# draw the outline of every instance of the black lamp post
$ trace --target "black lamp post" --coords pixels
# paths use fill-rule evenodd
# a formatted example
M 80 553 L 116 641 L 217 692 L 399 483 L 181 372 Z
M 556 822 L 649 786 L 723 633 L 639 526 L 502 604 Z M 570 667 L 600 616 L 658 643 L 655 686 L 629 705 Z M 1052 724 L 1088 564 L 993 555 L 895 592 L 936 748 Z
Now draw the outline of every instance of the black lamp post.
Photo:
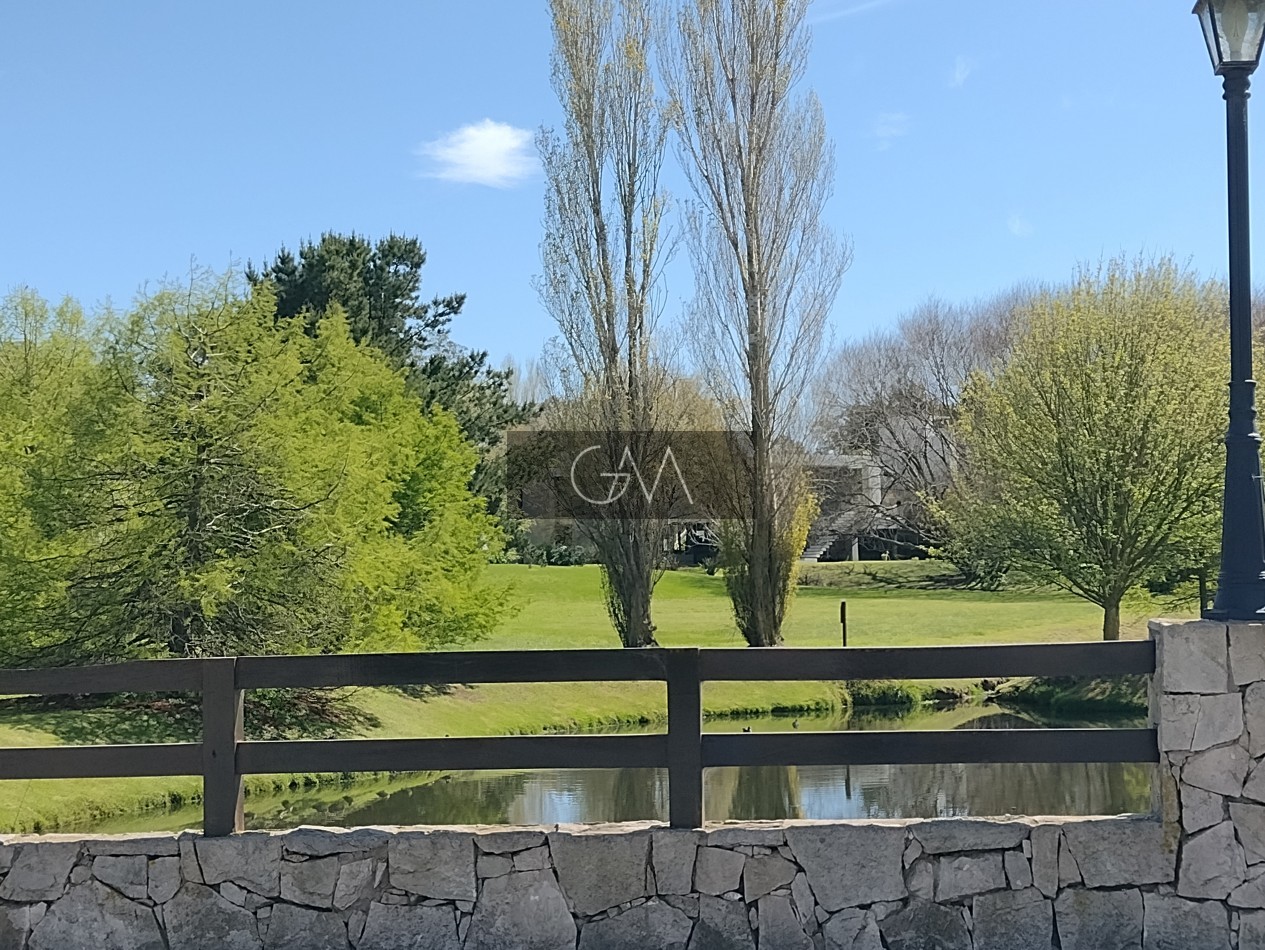
M 1257 430 L 1251 342 L 1250 222 L 1249 217 L 1247 111 L 1250 77 L 1259 63 L 1265 32 L 1265 0 L 1199 0 L 1193 11 L 1200 19 L 1216 75 L 1222 76 L 1227 112 L 1230 328 L 1231 372 L 1220 573 L 1214 605 L 1203 616 L 1219 620 L 1265 620 L 1265 495 L 1262 491 L 1260 456 L 1261 437 Z

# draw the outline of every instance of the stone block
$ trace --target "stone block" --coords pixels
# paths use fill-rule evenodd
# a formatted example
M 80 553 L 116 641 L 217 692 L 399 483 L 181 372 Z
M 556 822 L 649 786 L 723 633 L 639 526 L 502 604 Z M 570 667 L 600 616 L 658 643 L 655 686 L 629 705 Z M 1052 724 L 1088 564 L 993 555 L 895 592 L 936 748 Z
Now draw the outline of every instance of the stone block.
M 460 946 L 456 916 L 450 906 L 400 905 L 387 905 L 375 902 L 370 904 L 356 948 L 360 950 L 459 950 Z
M 668 950 L 686 950 L 693 923 L 685 913 L 664 902 L 651 900 L 646 903 L 632 907 L 614 916 L 586 923 L 580 933 L 579 950 L 645 950 L 649 948 Z
M 515 870 L 545 870 L 552 866 L 549 849 L 545 846 L 540 846 L 513 854 L 513 866 Z
M 973 901 L 974 950 L 1017 950 L 1021 948 L 1050 948 L 1053 941 L 1053 904 L 1036 889 L 1031 887 L 1025 889 L 999 892 L 981 895 Z
M 1062 950 L 1138 950 L 1142 947 L 1143 922 L 1143 901 L 1140 891 L 1133 889 L 1117 891 L 1086 890 L 1077 888 L 1064 891 L 1054 901 L 1056 929 Z
M 1235 827 L 1238 838 L 1243 847 L 1245 858 L 1248 864 L 1254 864 L 1265 861 L 1265 805 L 1232 802 L 1229 806 L 1230 818 Z
M 1233 687 L 1229 670 L 1227 624 L 1220 622 L 1202 620 L 1178 622 L 1152 621 L 1149 626 L 1157 649 L 1156 676 L 1160 690 L 1169 693 L 1191 693 L 1210 694 L 1230 692 Z
M 38 925 L 38 921 L 32 922 L 31 907 L 43 908 L 47 906 L 41 903 L 33 905 L 8 905 L 0 910 L 0 947 L 21 949 L 27 947 L 27 942 L 31 929 Z
M 399 833 L 391 839 L 388 849 L 388 875 L 391 886 L 423 897 L 447 900 L 475 900 L 477 896 L 475 874 L 475 853 L 469 834 L 447 831 Z
M 755 941 L 752 936 L 745 904 L 740 901 L 726 901 L 718 897 L 699 896 L 699 916 L 689 941 L 688 950 L 756 950 Z
M 910 827 L 912 834 L 919 842 L 923 851 L 930 854 L 1016 848 L 1029 836 L 1031 825 L 1023 822 L 978 818 L 945 818 L 928 820 L 912 823 Z
M 1227 816 L 1224 796 L 1188 785 L 1182 785 L 1181 790 L 1181 824 L 1187 834 L 1192 834 L 1224 821 Z
M 1075 858 L 1071 853 L 1065 836 L 1060 834 L 1058 844 L 1058 884 L 1059 888 L 1081 883 L 1081 874 Z
M 972 950 L 972 940 L 960 909 L 922 901 L 913 901 L 904 910 L 886 917 L 877 924 L 888 950 Z
M 794 825 L 787 828 L 787 840 L 798 863 L 806 872 L 817 902 L 829 912 L 886 900 L 899 900 L 906 896 L 903 873 L 904 826 L 875 824 Z
M 1252 763 L 1248 753 L 1238 744 L 1214 748 L 1191 755 L 1183 764 L 1181 770 L 1181 782 L 1206 790 L 1231 797 L 1237 797 L 1241 794 L 1248 770 Z
M 1117 818 L 1089 819 L 1069 822 L 1063 826 L 1064 838 L 1078 866 L 1082 880 L 1087 887 L 1100 888 L 1170 882 L 1174 878 L 1176 855 L 1167 843 L 1162 823 L 1150 818 L 1121 817 Z
M 1244 785 L 1242 796 L 1257 802 L 1265 802 L 1265 762 L 1257 761 L 1249 773 Z
M 1002 854 L 997 851 L 970 854 L 944 855 L 937 859 L 935 871 L 935 901 L 944 902 L 1007 887 L 1007 882 L 1004 870 Z
M 1033 882 L 1032 873 L 1028 860 L 1019 849 L 1005 852 L 1003 857 L 1007 881 L 1012 890 L 1020 890 L 1031 887 Z
M 1246 880 L 1246 865 L 1242 848 L 1236 839 L 1232 822 L 1225 821 L 1190 837 L 1183 845 L 1177 881 L 1177 893 L 1185 897 L 1222 900 Z
M 1243 908 L 1265 908 L 1265 866 L 1249 872 L 1247 880 L 1232 891 L 1227 901 L 1231 906 Z
M 793 863 L 776 854 L 751 857 L 746 860 L 743 875 L 743 891 L 745 899 L 750 902 L 770 893 L 776 889 L 791 884 L 798 870 Z
M 1245 686 L 1265 679 L 1265 625 L 1257 623 L 1229 623 L 1229 651 L 1231 671 L 1233 682 L 1239 686 Z
M 687 830 L 655 830 L 652 834 L 652 859 L 657 893 L 661 895 L 676 894 L 689 894 L 693 889 L 696 854 L 700 836 L 698 832 Z
M 1244 692 L 1244 713 L 1245 727 L 1248 737 L 1248 748 L 1251 756 L 1258 758 L 1265 754 L 1265 683 L 1253 683 Z
M 934 858 L 924 858 L 915 861 L 906 872 L 906 883 L 909 894 L 913 897 L 928 901 L 935 900 L 935 871 Z
M 336 855 L 319 858 L 310 858 L 304 861 L 282 861 L 280 887 L 282 900 L 321 909 L 332 909 L 335 890 L 339 876 L 339 859 Z
M 1239 913 L 1238 941 L 1237 946 L 1239 950 L 1265 950 L 1265 910 Z
M 825 913 L 817 904 L 806 875 L 802 871 L 797 873 L 791 884 L 791 894 L 798 918 L 805 924 L 819 915 Z
M 26 844 L 19 846 L 14 861 L 0 886 L 0 899 L 17 902 L 52 901 L 62 896 L 80 851 L 80 843 L 76 841 L 61 841 L 36 844 Z
M 530 830 L 481 830 L 473 837 L 479 850 L 491 853 L 505 853 L 521 851 L 541 846 L 546 843 L 546 833 L 542 831 Z
M 255 917 L 247 911 L 230 903 L 209 887 L 199 884 L 185 883 L 174 897 L 164 905 L 162 910 L 168 941 L 172 950 L 258 950 L 262 946 Z
M 577 914 L 588 916 L 632 900 L 649 896 L 647 869 L 650 858 L 651 835 L 648 831 L 618 834 L 549 834 L 549 845 L 559 884 L 569 904 Z
M 758 902 L 758 920 L 759 924 L 758 947 L 762 950 L 813 950 L 813 944 L 792 909 L 790 900 L 784 897 L 764 896 Z
M 718 896 L 730 891 L 735 891 L 739 886 L 746 858 L 740 853 L 726 849 L 707 846 L 698 848 L 695 861 L 694 878 L 694 889 L 703 894 Z
M 97 881 L 71 886 L 64 897 L 54 902 L 30 934 L 28 950 L 68 950 L 86 947 L 115 948 L 131 950 L 167 950 L 153 909 L 132 901 Z
M 281 836 L 284 853 L 315 857 L 364 852 L 383 852 L 391 838 L 390 833 L 379 829 L 369 828 L 346 829 L 311 826 L 301 826 Z
M 512 872 L 486 881 L 474 911 L 464 945 L 465 950 L 501 950 L 508 947 L 520 947 L 534 950 L 570 950 L 576 943 L 576 927 L 566 901 L 552 874 L 546 871 Z
M 95 836 L 84 841 L 83 848 L 86 854 L 94 856 L 120 856 L 141 855 L 149 857 L 178 856 L 178 839 L 172 835 L 125 834 Z
M 785 830 L 785 823 L 776 821 L 727 823 L 711 827 L 706 831 L 704 844 L 715 847 L 733 847 L 752 846 L 777 847 L 786 843 Z
M 822 924 L 821 931 L 824 942 L 824 950 L 883 950 L 882 941 L 877 919 L 872 912 L 855 909 L 848 909 L 833 915 Z
M 378 861 L 367 857 L 356 860 L 341 863 L 338 868 L 338 877 L 333 896 L 333 908 L 340 910 L 345 910 L 362 900 L 372 896 L 374 890 L 378 867 Z
M 145 899 L 148 895 L 148 859 L 143 855 L 126 855 L 124 856 L 103 856 L 94 858 L 92 864 L 92 876 L 130 899 Z
M 195 839 L 191 834 L 182 834 L 178 839 L 178 852 L 182 879 L 187 882 L 202 884 L 204 880 L 197 857 L 194 843 Z
M 497 877 L 508 873 L 514 869 L 514 861 L 512 856 L 503 854 L 480 853 L 477 858 L 476 869 L 479 878 Z
M 1159 716 L 1157 727 L 1157 737 L 1161 751 L 1191 751 L 1199 716 L 1199 696 L 1194 694 L 1183 694 L 1161 693 L 1158 698 Z
M 1190 751 L 1200 751 L 1222 744 L 1236 741 L 1244 732 L 1243 699 L 1240 693 L 1198 696 L 1198 718 Z
M 229 881 L 265 897 L 278 897 L 280 892 L 281 837 L 264 832 L 247 832 L 242 834 L 219 838 L 195 837 L 196 852 L 203 879 L 209 886 Z
M 149 899 L 158 904 L 164 903 L 173 897 L 181 885 L 180 858 L 176 857 L 160 857 L 149 860 L 147 890 Z
M 1061 826 L 1054 824 L 1038 824 L 1033 827 L 1030 835 L 1033 884 L 1047 897 L 1053 897 L 1057 893 L 1059 882 L 1058 854 Z
M 902 860 L 905 867 L 909 867 L 923 852 L 922 845 L 916 837 L 911 836 L 903 852 Z
M 1177 896 L 1148 893 L 1144 895 L 1144 929 L 1143 950 L 1230 950 L 1230 927 L 1229 914 L 1224 906 L 1215 902 L 1187 900 Z
M 348 939 L 346 926 L 339 915 L 329 911 L 325 911 L 283 903 L 274 904 L 269 920 L 264 945 L 265 950 L 346 950 Z

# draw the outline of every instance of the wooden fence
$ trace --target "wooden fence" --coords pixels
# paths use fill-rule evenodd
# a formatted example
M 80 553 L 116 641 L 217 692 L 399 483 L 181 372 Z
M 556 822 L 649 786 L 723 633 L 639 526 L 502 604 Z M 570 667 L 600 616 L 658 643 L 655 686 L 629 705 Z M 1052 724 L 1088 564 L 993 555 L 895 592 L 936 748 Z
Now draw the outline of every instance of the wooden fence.
M 697 827 L 703 824 L 703 769 L 716 766 L 1021 762 L 1157 762 L 1155 729 L 1051 729 L 703 734 L 701 692 L 706 681 L 824 681 L 1031 676 L 1101 676 L 1154 673 L 1154 646 L 1151 640 L 1065 644 L 824 649 L 695 649 L 496 651 L 153 660 L 103 666 L 0 671 L 0 694 L 91 694 L 121 692 L 192 692 L 202 694 L 202 742 L 87 746 L 0 748 L 0 779 L 203 775 L 204 833 L 219 836 L 244 829 L 242 776 L 268 773 L 567 768 L 667 767 L 669 782 L 669 818 L 673 827 Z M 265 741 L 244 740 L 243 692 L 254 688 L 382 686 L 583 681 L 664 681 L 667 687 L 667 734 Z

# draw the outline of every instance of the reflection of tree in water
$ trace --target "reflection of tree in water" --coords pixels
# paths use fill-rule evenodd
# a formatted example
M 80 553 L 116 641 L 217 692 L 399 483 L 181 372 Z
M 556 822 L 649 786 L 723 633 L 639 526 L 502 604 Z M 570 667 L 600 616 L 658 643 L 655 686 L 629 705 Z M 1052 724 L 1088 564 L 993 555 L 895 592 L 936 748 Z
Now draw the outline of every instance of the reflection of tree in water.
M 1003 763 L 960 765 L 872 765 L 787 768 L 772 766 L 708 769 L 705 778 L 705 811 L 710 820 L 751 820 L 793 818 L 904 817 L 1023 814 L 1112 814 L 1149 811 L 1153 766 L 1137 763 Z M 668 786 L 666 769 L 586 769 L 502 774 L 470 773 L 402 790 L 339 815 L 340 824 L 485 823 L 514 822 L 534 823 L 623 821 L 668 818 Z M 990 706 L 977 711 L 959 708 L 945 711 L 920 711 L 896 723 L 889 717 L 860 717 L 850 725 L 879 729 L 945 727 L 976 729 L 1034 728 L 1047 724 L 1044 717 Z M 1143 723 L 1114 717 L 1102 725 L 1133 726 Z M 1084 722 L 1062 721 L 1057 726 L 1084 726 Z M 821 725 L 838 729 L 834 721 Z
M 600 773 L 610 781 L 609 797 L 611 818 L 597 820 L 632 821 L 667 819 L 667 795 L 666 770 L 638 769 L 612 769 Z
M 756 766 L 741 768 L 720 768 L 708 770 L 706 774 L 705 795 L 706 814 L 710 820 L 739 820 L 790 819 L 802 817 L 800 780 L 797 767 Z
M 510 805 L 521 793 L 529 776 L 526 772 L 481 777 L 476 774 L 445 776 L 431 782 L 403 788 L 350 810 L 343 815 L 340 824 L 347 825 L 398 824 L 458 824 L 501 823 L 507 821 Z
M 871 766 L 851 769 L 855 795 L 859 792 L 862 815 L 874 817 L 928 817 L 958 815 L 1051 814 L 1115 814 L 1150 810 L 1150 785 L 1153 767 L 1142 763 L 997 763 L 993 764 L 970 764 Z

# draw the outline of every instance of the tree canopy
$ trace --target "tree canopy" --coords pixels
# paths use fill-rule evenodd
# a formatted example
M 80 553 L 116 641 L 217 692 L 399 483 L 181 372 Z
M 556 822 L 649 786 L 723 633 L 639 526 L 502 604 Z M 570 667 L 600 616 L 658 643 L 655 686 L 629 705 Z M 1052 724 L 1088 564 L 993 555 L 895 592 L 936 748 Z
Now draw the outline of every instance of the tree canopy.
M 52 309 L 29 292 L 12 295 L 0 310 L 0 395 L 0 446 L 0 465 L 16 488 L 0 505 L 0 538 L 5 540 L 0 582 L 0 646 L 10 661 L 66 662 L 132 656 L 331 651 L 364 648 L 417 649 L 477 637 L 501 617 L 503 593 L 480 580 L 481 568 L 500 543 L 497 525 L 467 486 L 477 457 L 452 416 L 440 408 L 424 409 L 403 378 L 374 347 L 356 343 L 340 307 L 333 305 L 313 324 L 303 315 L 280 317 L 272 286 L 263 282 L 244 295 L 229 277 L 165 288 L 90 334 L 72 303 Z
M 507 428 L 524 422 L 534 414 L 534 407 L 513 400 L 511 375 L 490 365 L 487 352 L 466 350 L 452 343 L 449 326 L 465 304 L 465 294 L 452 294 L 423 301 L 421 291 L 426 254 L 418 238 L 392 234 L 373 243 L 361 235 L 325 232 L 318 241 L 302 240 L 297 257 L 284 247 L 258 270 L 248 266 L 247 278 L 254 287 L 269 281 L 275 288 L 277 320 L 300 319 L 310 335 L 334 305 L 342 309 L 352 341 L 373 346 L 383 354 L 392 367 L 405 369 L 410 388 L 419 398 L 424 412 L 438 406 L 452 413 L 466 438 L 477 448 L 481 460 L 473 476 L 473 488 L 495 504 L 501 477 L 495 454 Z
M 1104 638 L 1118 638 L 1120 603 L 1130 589 L 1195 558 L 1206 558 L 1218 524 L 1226 396 L 1220 373 L 1209 371 L 1226 349 L 1220 292 L 1165 259 L 1153 262 L 1113 260 L 1096 269 L 1084 269 L 1068 289 L 1039 295 L 1022 311 L 1022 331 L 1004 367 L 993 376 L 976 374 L 965 390 L 957 433 L 964 458 L 942 510 L 957 543 L 970 544 L 1033 570 L 1104 609 Z

